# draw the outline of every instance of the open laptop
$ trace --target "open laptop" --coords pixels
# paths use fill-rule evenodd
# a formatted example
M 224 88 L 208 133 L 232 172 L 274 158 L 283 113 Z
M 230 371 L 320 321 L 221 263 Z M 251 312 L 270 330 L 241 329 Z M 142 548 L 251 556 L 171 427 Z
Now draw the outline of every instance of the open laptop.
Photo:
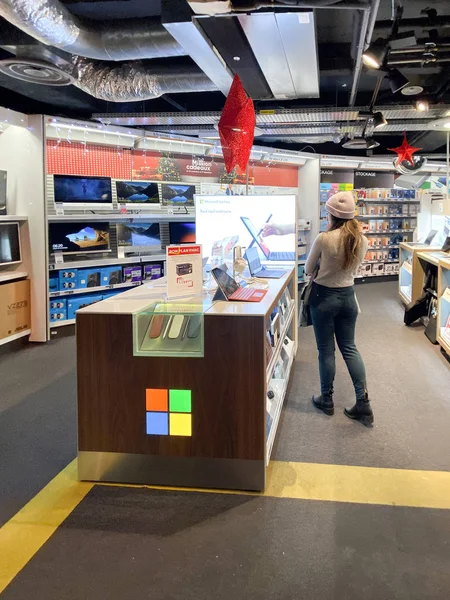
M 222 269 L 215 267 L 211 272 L 216 282 L 221 293 L 213 298 L 216 299 L 223 299 L 228 301 L 259 302 L 264 298 L 267 293 L 267 290 L 247 287 L 242 287 Z
M 242 221 L 248 230 L 252 238 L 260 248 L 267 260 L 274 261 L 295 261 L 296 257 L 295 252 L 271 252 L 264 242 L 261 233 L 258 233 L 251 220 L 247 217 L 241 217 Z
M 437 234 L 437 230 L 430 230 L 426 238 L 423 242 L 413 242 L 409 244 L 412 245 L 421 245 L 430 246 L 432 241 L 436 235 Z
M 280 269 L 279 270 L 266 268 L 266 267 L 261 265 L 258 249 L 255 247 L 250 247 L 246 249 L 245 255 L 249 268 L 250 273 L 252 277 L 268 278 L 272 278 L 277 279 L 282 277 L 287 271 Z

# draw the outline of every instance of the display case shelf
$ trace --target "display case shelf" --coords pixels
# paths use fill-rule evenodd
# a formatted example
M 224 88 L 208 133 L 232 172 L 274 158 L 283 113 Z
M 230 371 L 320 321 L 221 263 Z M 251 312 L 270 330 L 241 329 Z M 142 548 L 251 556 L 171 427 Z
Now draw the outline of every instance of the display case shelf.
M 28 273 L 23 271 L 19 271 L 11 272 L 13 271 L 9 271 L 7 272 L 0 272 L 0 283 L 4 283 L 15 280 L 20 279 L 26 278 L 28 275 Z
M 65 319 L 67 320 L 58 321 L 50 323 L 50 329 L 52 329 L 70 325 L 74 325 L 76 323 L 76 319 Z
M 176 222 L 195 222 L 195 215 L 191 213 L 178 213 L 174 214 L 160 213 L 88 213 L 80 212 L 79 214 L 49 215 L 48 222 L 81 222 L 85 221 L 94 222 L 127 222 L 131 223 L 136 221 L 139 222 L 157 222 L 161 223 Z
M 410 233 L 415 231 L 415 229 L 398 229 L 396 230 L 390 230 L 370 231 L 363 231 L 362 233 L 365 235 L 381 235 L 391 233 Z
M 73 269 L 78 268 L 103 266 L 127 264 L 133 263 L 137 263 L 141 262 L 139 257 L 124 257 L 122 258 L 101 258 L 89 260 L 77 261 L 72 261 L 58 264 L 54 263 L 49 265 L 49 271 L 62 270 L 70 268 Z M 159 260 L 159 258 L 154 258 L 155 261 Z
M 356 219 L 378 220 L 393 219 L 417 219 L 417 215 L 383 215 L 377 214 L 379 215 L 356 215 Z
M 357 203 L 363 203 L 386 204 L 420 204 L 420 199 L 413 199 L 409 200 L 407 199 L 385 198 L 374 199 L 372 198 L 368 199 L 364 198 L 357 198 Z
M 30 335 L 32 330 L 28 329 L 17 333 L 4 338 L 0 339 L 0 346 L 14 341 L 29 335 Z
M 284 341 L 291 325 L 293 317 L 295 310 L 295 302 L 291 299 L 291 304 L 288 315 L 285 321 L 283 328 L 280 333 L 280 337 L 277 344 L 273 349 L 272 355 L 269 363 L 267 367 L 267 384 L 269 385 L 276 364 L 280 356 Z
M 100 286 L 89 288 L 83 288 L 52 292 L 48 293 L 50 298 L 76 295 L 89 293 L 93 293 L 108 290 L 123 289 L 132 287 L 136 287 L 142 285 L 142 282 L 137 282 L 131 283 L 127 282 L 125 283 L 108 285 L 104 286 Z

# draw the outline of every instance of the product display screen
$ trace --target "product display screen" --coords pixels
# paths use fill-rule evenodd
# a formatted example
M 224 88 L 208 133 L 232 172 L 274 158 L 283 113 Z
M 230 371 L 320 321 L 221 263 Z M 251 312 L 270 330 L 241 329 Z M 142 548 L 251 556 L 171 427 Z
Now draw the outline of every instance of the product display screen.
M 56 203 L 112 203 L 111 178 L 101 177 L 68 176 L 60 175 L 54 175 L 54 195 Z
M 211 272 L 218 285 L 228 299 L 239 287 L 236 281 L 232 278 L 223 270 L 219 268 L 214 268 Z
M 170 244 L 179 244 L 196 243 L 196 224 L 188 222 L 169 222 L 170 238 Z
M 142 181 L 117 181 L 116 184 L 117 198 L 119 203 L 137 203 L 135 204 L 144 203 L 159 203 L 159 199 L 158 184 L 154 182 Z
M 110 239 L 109 224 L 106 222 L 97 223 L 80 222 L 76 223 L 49 223 L 49 245 L 51 253 L 59 252 L 68 253 L 103 252 L 109 251 L 110 247 Z
M 19 234 L 19 227 L 18 223 L 0 223 L 0 265 L 16 263 L 21 262 L 20 241 Z
M 202 244 L 204 256 L 208 256 L 212 265 L 232 260 L 232 247 L 238 245 L 245 249 L 256 248 L 261 261 L 276 261 L 283 262 L 294 261 L 297 249 L 296 230 L 296 195 L 259 196 L 223 196 L 197 195 L 196 200 L 196 243 Z
M 195 185 L 177 184 L 162 184 L 162 202 L 165 206 L 166 204 L 181 205 L 194 205 Z
M 138 247 L 155 246 L 159 247 L 161 243 L 160 240 L 160 228 L 158 223 L 138 223 L 134 224 L 117 224 L 117 237 L 119 246 L 129 246 Z

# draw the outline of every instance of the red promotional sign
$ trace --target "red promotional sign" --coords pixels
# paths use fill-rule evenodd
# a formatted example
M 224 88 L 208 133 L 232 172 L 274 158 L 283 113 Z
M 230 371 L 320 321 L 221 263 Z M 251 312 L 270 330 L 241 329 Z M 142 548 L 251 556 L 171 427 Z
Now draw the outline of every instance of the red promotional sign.
M 196 255 L 201 253 L 201 248 L 198 244 L 193 246 L 172 246 L 168 247 L 168 252 L 169 256 L 184 255 Z

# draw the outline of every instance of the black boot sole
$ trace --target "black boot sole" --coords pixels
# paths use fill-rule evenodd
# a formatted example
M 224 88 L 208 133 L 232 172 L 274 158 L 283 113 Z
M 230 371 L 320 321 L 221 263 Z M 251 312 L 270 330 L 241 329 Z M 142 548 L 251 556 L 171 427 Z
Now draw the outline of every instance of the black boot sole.
M 315 402 L 313 396 L 312 401 L 312 402 L 315 408 L 322 411 L 322 412 L 328 416 L 333 416 L 334 414 L 334 407 L 326 407 L 318 406 Z
M 346 408 L 345 410 L 344 408 L 344 413 L 349 419 L 358 421 L 362 423 L 365 427 L 371 428 L 373 427 L 374 419 L 373 415 L 359 415 L 355 416 L 348 413 Z

